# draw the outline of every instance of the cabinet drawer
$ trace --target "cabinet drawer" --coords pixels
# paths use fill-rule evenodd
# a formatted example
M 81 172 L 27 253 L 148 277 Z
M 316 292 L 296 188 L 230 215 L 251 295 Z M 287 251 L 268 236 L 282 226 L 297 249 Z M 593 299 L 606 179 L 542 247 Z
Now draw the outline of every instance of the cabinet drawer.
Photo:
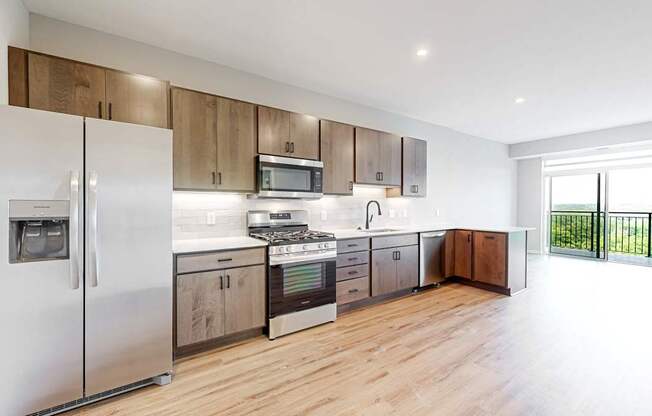
M 338 282 L 341 281 L 348 280 L 365 276 L 368 276 L 368 264 L 361 264 L 363 265 L 350 266 L 348 267 L 338 268 L 336 272 L 336 279 Z
M 339 254 L 337 257 L 337 261 L 336 263 L 337 267 L 343 267 L 356 265 L 368 263 L 369 259 L 369 251 L 363 251 L 361 252 L 355 252 Z
M 339 282 L 337 284 L 337 303 L 341 305 L 369 297 L 369 277 L 363 277 L 355 279 Z
M 354 251 L 369 250 L 369 238 L 358 238 L 360 239 L 355 239 L 341 240 L 337 241 L 337 248 L 338 254 L 341 253 L 356 252 Z
M 177 256 L 177 273 L 184 273 L 207 270 L 212 270 L 252 265 L 265 263 L 265 248 L 256 248 L 250 249 L 197 254 L 181 255 Z
M 418 244 L 418 238 L 417 234 L 407 234 L 405 235 L 399 235 L 376 237 L 372 237 L 372 249 L 379 249 L 391 247 L 398 247 L 403 246 L 414 245 Z

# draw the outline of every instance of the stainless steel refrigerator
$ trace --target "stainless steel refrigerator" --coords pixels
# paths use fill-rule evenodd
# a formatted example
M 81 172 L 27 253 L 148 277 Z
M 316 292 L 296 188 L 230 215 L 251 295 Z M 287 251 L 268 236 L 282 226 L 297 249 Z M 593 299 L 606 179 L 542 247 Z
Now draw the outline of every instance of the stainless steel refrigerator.
M 75 406 L 152 383 L 165 384 L 172 369 L 172 255 L 171 251 L 172 183 L 172 134 L 169 130 L 0 105 L 0 334 L 0 415 L 22 415 L 45 411 L 60 412 L 59 406 Z

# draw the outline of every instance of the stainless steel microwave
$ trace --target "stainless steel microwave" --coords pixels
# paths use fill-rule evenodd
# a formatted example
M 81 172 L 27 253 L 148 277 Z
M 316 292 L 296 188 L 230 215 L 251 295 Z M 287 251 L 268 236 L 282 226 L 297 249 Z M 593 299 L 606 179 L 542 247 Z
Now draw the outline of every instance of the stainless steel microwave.
M 266 155 L 259 155 L 257 166 L 258 173 L 257 178 L 257 196 L 263 198 L 321 198 L 323 195 L 322 185 L 323 179 L 323 162 L 312 160 L 290 158 Z

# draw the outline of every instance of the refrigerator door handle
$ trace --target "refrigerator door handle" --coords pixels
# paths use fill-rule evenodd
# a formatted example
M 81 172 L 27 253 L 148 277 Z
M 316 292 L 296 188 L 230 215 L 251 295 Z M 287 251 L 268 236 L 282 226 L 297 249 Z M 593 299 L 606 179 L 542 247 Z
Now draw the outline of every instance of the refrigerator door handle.
M 89 246 L 90 268 L 90 283 L 91 287 L 97 287 L 99 282 L 99 263 L 97 247 L 98 222 L 97 191 L 97 183 L 98 177 L 97 172 L 91 170 L 89 177 L 88 191 L 89 193 L 88 201 L 89 207 Z
M 81 257 L 79 253 L 79 171 L 75 170 L 70 172 L 70 190 L 69 213 L 69 236 L 70 270 L 70 283 L 71 289 L 75 290 L 79 289 L 81 272 Z

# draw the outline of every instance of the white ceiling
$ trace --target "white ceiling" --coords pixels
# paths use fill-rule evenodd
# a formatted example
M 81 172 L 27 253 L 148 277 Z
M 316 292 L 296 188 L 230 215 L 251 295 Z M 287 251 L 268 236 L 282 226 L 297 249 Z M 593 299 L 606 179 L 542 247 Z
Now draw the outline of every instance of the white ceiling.
M 442 125 L 485 138 L 510 143 L 652 120 L 652 0 L 236 0 L 23 0 L 30 11 L 204 59 L 319 92 Z M 418 48 L 428 48 L 429 54 L 425 59 L 415 56 Z M 515 97 L 525 97 L 526 103 L 516 104 Z

